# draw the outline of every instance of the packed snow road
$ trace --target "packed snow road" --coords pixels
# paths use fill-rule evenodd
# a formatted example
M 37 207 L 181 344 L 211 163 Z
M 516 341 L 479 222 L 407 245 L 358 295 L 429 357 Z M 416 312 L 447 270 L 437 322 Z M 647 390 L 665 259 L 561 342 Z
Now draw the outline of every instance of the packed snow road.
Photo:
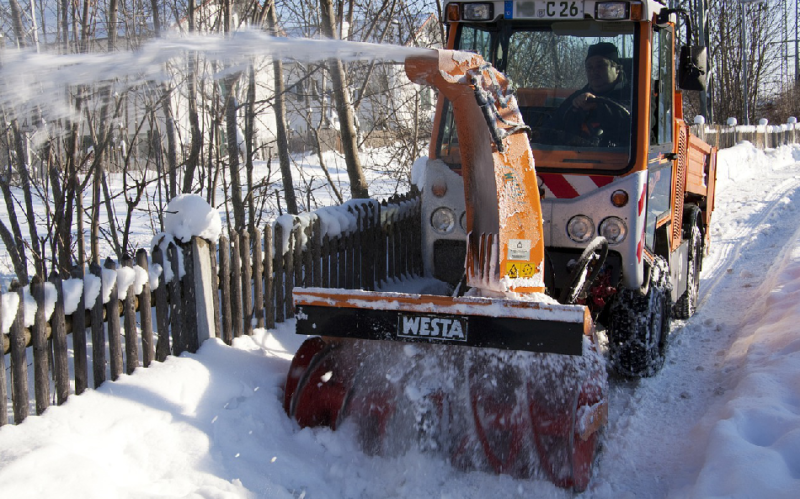
M 781 148 L 763 153 L 746 143 L 720 153 L 718 196 L 712 226 L 712 247 L 703 265 L 700 308 L 691 320 L 674 323 L 665 366 L 657 376 L 639 381 L 611 378 L 609 426 L 591 485 L 582 496 L 594 499 L 744 497 L 796 498 L 800 485 L 800 359 L 800 210 L 800 148 Z M 175 358 L 92 390 L 19 425 L 0 428 L 0 482 L 9 497 L 159 497 L 352 499 L 359 498 L 452 498 L 573 497 L 546 481 L 528 481 L 480 473 L 461 473 L 440 460 L 414 452 L 395 458 L 372 458 L 359 451 L 352 434 L 321 429 L 300 429 L 285 416 L 281 407 L 282 384 L 292 355 L 303 339 L 293 334 L 292 320 L 275 329 L 236 339 L 233 349 L 215 340 L 206 342 L 197 355 Z
M 703 261 L 698 311 L 689 321 L 673 321 L 665 367 L 656 377 L 639 381 L 611 380 L 610 417 L 605 446 L 590 496 L 601 497 L 659 498 L 671 491 L 675 497 L 704 496 L 703 492 L 692 489 L 705 457 L 708 435 L 693 430 L 703 417 L 725 401 L 743 374 L 731 352 L 734 342 L 746 333 L 747 325 L 761 312 L 786 254 L 796 248 L 800 234 L 800 213 L 796 207 L 800 200 L 800 150 L 787 148 L 761 155 L 746 143 L 720 153 L 717 204 L 713 217 L 711 252 Z

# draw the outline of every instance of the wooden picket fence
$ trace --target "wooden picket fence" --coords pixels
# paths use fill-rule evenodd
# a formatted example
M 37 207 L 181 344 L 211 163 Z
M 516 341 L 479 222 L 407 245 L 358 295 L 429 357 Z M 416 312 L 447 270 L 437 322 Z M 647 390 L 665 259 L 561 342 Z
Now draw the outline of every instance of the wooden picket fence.
M 710 125 L 697 124 L 691 127 L 691 132 L 711 145 L 722 149 L 732 147 L 742 141 L 749 141 L 760 149 L 772 148 L 800 142 L 800 124 L 744 126 Z
M 296 287 L 317 287 L 374 290 L 382 283 L 412 275 L 419 275 L 422 271 L 420 213 L 419 194 L 412 192 L 380 203 L 374 200 L 351 204 L 346 208 L 356 220 L 356 230 L 331 236 L 323 234 L 321 218 L 313 214 L 309 217 L 296 217 L 291 229 L 279 224 L 265 228 L 264 235 L 257 229 L 253 239 L 246 233 L 231 233 L 231 238 L 221 237 L 218 249 L 221 323 L 216 324 L 223 340 L 229 345 L 235 337 L 252 333 L 253 327 L 271 327 L 294 316 L 291 291 Z M 282 243 L 288 237 L 288 246 Z
M 421 273 L 419 193 L 409 193 L 380 203 L 372 199 L 350 204 L 345 209 L 356 219 L 356 230 L 323 237 L 320 217 L 313 214 L 297 217 L 288 234 L 288 245 L 284 245 L 284 225 L 266 225 L 263 238 L 258 229 L 252 238 L 247 233 L 219 239 L 218 257 L 214 245 L 194 237 L 190 244 L 169 243 L 165 256 L 160 248 L 154 248 L 150 257 L 144 249 L 137 250 L 135 264 L 148 271 L 148 260 L 163 267 L 166 260 L 175 276 L 180 276 L 178 252 L 182 252 L 184 276 L 166 281 L 163 271 L 154 290 L 146 282 L 139 294 L 134 294 L 132 284 L 124 300 L 120 300 L 116 282 L 112 285 L 110 299 L 104 304 L 102 287 L 93 308 L 86 310 L 83 293 L 74 313 L 66 316 L 62 277 L 54 272 L 49 279 L 57 294 L 52 316 L 45 318 L 45 284 L 38 276 L 31 281 L 30 292 L 38 307 L 32 327 L 24 327 L 24 290 L 20 287 L 8 291 L 19 295 L 19 306 L 8 334 L 1 334 L 3 353 L 0 357 L 0 401 L 8 401 L 8 380 L 15 425 L 25 421 L 30 411 L 28 349 L 32 346 L 35 409 L 37 416 L 47 409 L 52 399 L 59 406 L 70 396 L 72 380 L 76 396 L 89 388 L 90 362 L 93 388 L 97 388 L 108 379 L 115 380 L 124 372 L 130 374 L 136 369 L 184 352 L 196 352 L 203 340 L 214 335 L 231 345 L 234 337 L 253 333 L 253 327 L 271 327 L 293 316 L 292 289 L 299 286 L 373 289 L 390 280 Z M 73 378 L 69 375 L 69 351 L 67 338 L 72 334 Z M 88 270 L 102 281 L 102 268 L 93 263 Z M 76 267 L 71 273 L 72 279 L 83 279 L 84 268 Z M 130 255 L 123 258 L 120 266 L 132 268 L 135 260 Z M 8 410 L 0 410 L 0 426 L 9 423 Z M 109 258 L 103 266 L 115 270 L 118 264 Z M 6 354 L 10 364 L 10 380 L 6 379 Z

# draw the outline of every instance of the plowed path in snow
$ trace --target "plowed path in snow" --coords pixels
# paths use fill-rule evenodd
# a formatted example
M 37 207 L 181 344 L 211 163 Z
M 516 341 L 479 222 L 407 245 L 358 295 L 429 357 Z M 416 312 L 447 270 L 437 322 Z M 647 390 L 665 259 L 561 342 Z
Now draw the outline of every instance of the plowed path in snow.
M 703 415 L 722 402 L 727 391 L 735 386 L 739 378 L 735 363 L 727 362 L 726 355 L 730 347 L 750 320 L 751 310 L 757 310 L 771 288 L 763 283 L 769 278 L 773 264 L 782 260 L 781 255 L 793 248 L 800 221 L 800 213 L 795 207 L 800 200 L 800 176 L 797 164 L 782 164 L 767 165 L 750 178 L 741 178 L 736 181 L 721 179 L 711 230 L 711 249 L 703 264 L 698 312 L 690 320 L 673 322 L 666 363 L 661 372 L 652 378 L 635 381 L 611 379 L 610 401 L 610 420 L 605 445 L 592 486 L 586 497 L 643 498 L 680 497 L 679 489 L 692 484 L 702 463 L 708 435 L 691 431 Z

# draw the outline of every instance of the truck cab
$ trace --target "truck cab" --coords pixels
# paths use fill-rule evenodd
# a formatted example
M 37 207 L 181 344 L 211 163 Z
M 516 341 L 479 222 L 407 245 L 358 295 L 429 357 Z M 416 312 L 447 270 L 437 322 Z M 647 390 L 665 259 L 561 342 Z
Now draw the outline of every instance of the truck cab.
M 623 359 L 615 365 L 621 372 L 635 376 L 652 374 L 661 366 L 671 315 L 687 319 L 696 307 L 699 270 L 708 240 L 708 226 L 713 206 L 716 150 L 691 135 L 683 119 L 681 89 L 703 89 L 705 70 L 705 49 L 684 45 L 676 66 L 676 18 L 682 13 L 656 1 L 516 0 L 512 1 L 460 1 L 445 4 L 444 15 L 450 49 L 477 53 L 508 77 L 515 87 L 514 96 L 529 136 L 540 191 L 545 247 L 545 286 L 556 294 L 570 286 L 571 270 L 591 242 L 601 235 L 608 244 L 607 256 L 592 286 L 581 291 L 579 297 L 608 328 L 612 354 Z M 467 239 L 459 141 L 453 117 L 452 103 L 442 97 L 438 101 L 422 194 L 423 230 L 423 256 L 426 272 L 457 287 L 463 273 Z M 630 331 L 641 314 L 649 315 L 650 329 Z M 629 352 L 641 335 L 649 338 L 643 352 Z

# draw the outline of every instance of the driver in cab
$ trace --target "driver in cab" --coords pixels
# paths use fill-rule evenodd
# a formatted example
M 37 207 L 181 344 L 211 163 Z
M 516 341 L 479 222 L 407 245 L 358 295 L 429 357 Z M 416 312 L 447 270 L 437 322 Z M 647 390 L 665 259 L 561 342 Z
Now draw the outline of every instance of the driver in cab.
M 600 42 L 589 47 L 585 63 L 588 84 L 568 97 L 560 106 L 555 114 L 555 127 L 572 136 L 577 137 L 588 145 L 622 146 L 630 143 L 630 110 L 631 88 L 624 74 L 616 46 L 608 42 Z

